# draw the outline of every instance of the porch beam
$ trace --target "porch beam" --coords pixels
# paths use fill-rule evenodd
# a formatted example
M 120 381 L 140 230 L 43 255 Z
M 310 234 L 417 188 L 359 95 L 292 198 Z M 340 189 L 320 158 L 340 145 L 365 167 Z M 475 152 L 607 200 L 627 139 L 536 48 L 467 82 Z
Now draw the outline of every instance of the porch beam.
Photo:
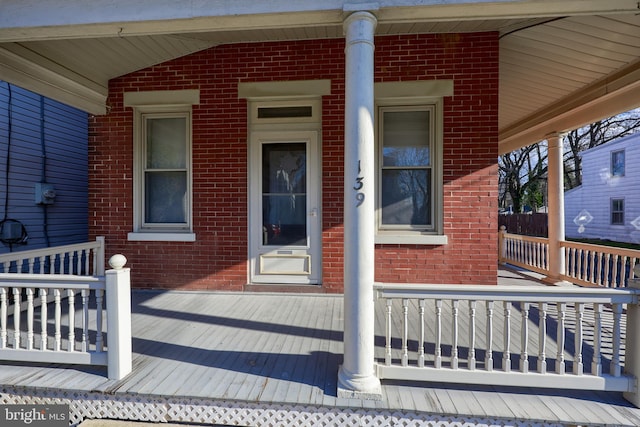
M 345 18 L 344 26 L 346 39 L 345 104 L 344 222 L 344 361 L 338 376 L 338 396 L 345 398 L 381 399 L 381 384 L 374 371 L 374 237 L 375 233 L 374 206 L 374 37 L 377 19 L 371 12 L 358 11 Z
M 0 79 L 22 87 L 28 88 L 40 94 L 70 105 L 93 114 L 105 114 L 106 108 L 107 88 L 85 78 L 47 59 L 16 45 L 11 49 L 0 46 Z

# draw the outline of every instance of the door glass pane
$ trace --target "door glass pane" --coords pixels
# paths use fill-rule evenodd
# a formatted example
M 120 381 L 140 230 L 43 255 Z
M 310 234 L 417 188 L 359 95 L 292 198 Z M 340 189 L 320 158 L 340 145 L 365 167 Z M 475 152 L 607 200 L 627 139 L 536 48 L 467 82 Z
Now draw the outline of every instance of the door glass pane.
M 404 166 L 430 166 L 429 115 L 429 111 L 385 111 L 383 115 L 383 167 Z
M 306 143 L 276 143 L 274 144 L 264 144 L 262 148 L 262 206 L 263 228 L 263 245 L 307 245 L 306 168 Z
M 393 170 L 382 170 L 382 225 L 397 225 L 426 226 L 431 225 L 431 196 L 430 191 L 431 171 L 422 169 L 414 170 L 391 169 Z
M 187 201 L 187 185 L 186 172 L 145 172 L 145 223 L 186 223 Z
M 146 120 L 146 142 L 147 150 L 146 154 L 147 158 L 146 165 L 146 169 L 182 169 L 186 167 L 186 119 L 183 117 L 179 118 L 154 118 Z

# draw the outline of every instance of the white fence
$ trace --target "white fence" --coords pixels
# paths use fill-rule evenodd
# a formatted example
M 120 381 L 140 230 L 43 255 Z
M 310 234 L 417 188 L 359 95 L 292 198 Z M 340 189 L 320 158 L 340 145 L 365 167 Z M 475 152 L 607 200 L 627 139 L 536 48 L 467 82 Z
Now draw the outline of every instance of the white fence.
M 3 269 L 0 275 L 0 360 L 42 363 L 86 364 L 107 366 L 109 379 L 121 379 L 131 371 L 131 313 L 129 269 L 123 269 L 126 259 L 119 254 L 111 258 L 110 263 L 113 269 L 104 272 L 104 239 L 98 238 L 95 242 L 0 255 L 0 265 Z
M 628 324 L 625 309 L 637 309 L 639 289 L 595 289 L 591 288 L 440 285 L 376 284 L 378 309 L 385 311 L 385 325 L 377 325 L 378 336 L 382 331 L 385 341 L 384 354 L 376 354 L 378 378 L 458 383 L 624 391 L 636 395 L 635 369 L 625 370 L 625 348 L 636 348 L 638 341 L 638 325 Z
M 592 286 L 613 288 L 626 286 L 629 279 L 635 279 L 634 267 L 640 260 L 640 251 L 607 246 L 564 241 L 559 243 L 562 249 L 564 260 L 564 272 L 560 275 L 560 279 L 583 286 Z M 549 274 L 549 240 L 544 238 L 518 235 L 507 233 L 503 227 L 499 233 L 499 261 L 521 267 L 536 272 L 547 275 Z

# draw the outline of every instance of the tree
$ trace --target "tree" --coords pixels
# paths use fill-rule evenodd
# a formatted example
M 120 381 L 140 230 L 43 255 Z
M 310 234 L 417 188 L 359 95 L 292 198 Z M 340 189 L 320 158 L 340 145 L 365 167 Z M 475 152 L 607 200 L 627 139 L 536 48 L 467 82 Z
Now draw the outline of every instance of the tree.
M 619 138 L 636 132 L 640 130 L 640 109 L 636 109 L 613 117 L 596 122 L 578 129 L 573 130 L 566 134 L 564 138 L 564 179 L 565 189 L 572 189 L 582 184 L 581 152 Z
M 547 165 L 547 150 L 546 140 L 499 156 L 499 206 L 505 207 L 511 204 L 514 212 L 521 212 L 526 204 L 535 210 L 544 204 L 544 195 L 546 191 Z M 581 152 L 629 134 L 640 131 L 640 109 L 636 109 L 568 132 L 564 138 L 564 189 L 574 188 L 582 184 Z
M 546 142 L 544 147 L 539 144 L 534 144 L 503 155 L 499 157 L 500 206 L 506 206 L 508 198 L 513 207 L 513 212 L 521 212 L 526 204 L 535 209 L 540 206 L 537 201 L 542 202 L 543 195 L 540 194 L 541 185 L 541 181 L 546 180 L 547 166 L 547 153 Z

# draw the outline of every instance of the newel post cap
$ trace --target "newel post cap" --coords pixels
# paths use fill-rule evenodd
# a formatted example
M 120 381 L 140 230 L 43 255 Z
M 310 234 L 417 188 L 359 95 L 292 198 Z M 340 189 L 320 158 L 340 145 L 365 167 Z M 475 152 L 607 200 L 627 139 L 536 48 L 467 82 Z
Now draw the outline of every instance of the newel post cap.
M 114 254 L 109 260 L 109 264 L 113 269 L 118 270 L 119 270 L 123 268 L 127 261 L 126 257 L 124 255 L 120 254 Z

